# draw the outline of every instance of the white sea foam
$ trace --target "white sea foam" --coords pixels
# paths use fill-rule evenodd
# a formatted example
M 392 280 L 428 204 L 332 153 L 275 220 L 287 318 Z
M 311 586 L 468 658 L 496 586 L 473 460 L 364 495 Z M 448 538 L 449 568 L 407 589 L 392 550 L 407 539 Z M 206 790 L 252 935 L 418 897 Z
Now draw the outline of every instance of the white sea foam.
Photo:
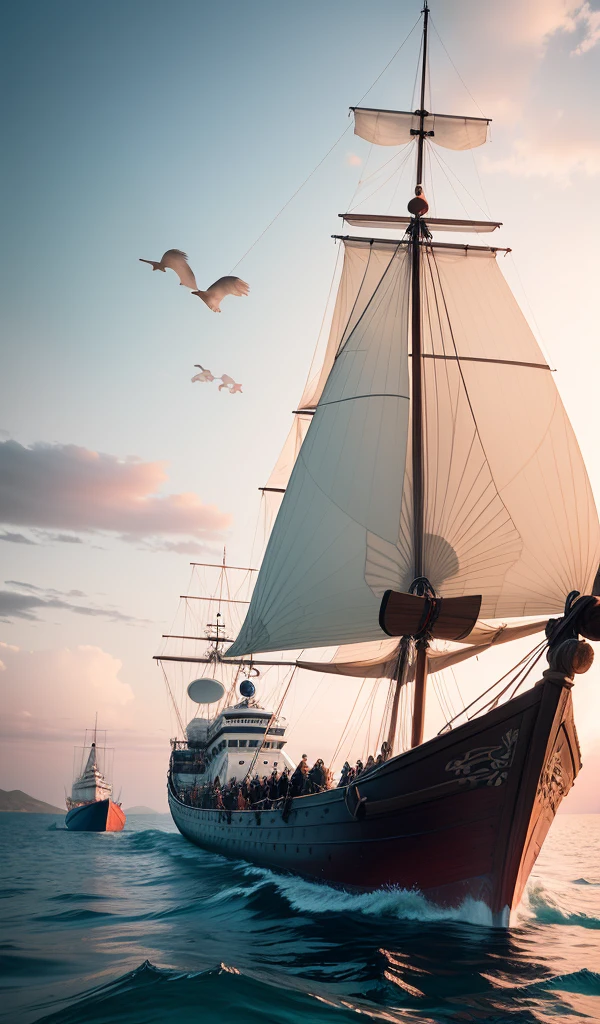
M 369 916 L 389 916 L 404 920 L 429 922 L 442 921 L 453 921 L 486 927 L 497 924 L 489 907 L 483 902 L 467 897 L 459 906 L 451 908 L 440 907 L 428 901 L 419 890 L 408 890 L 393 886 L 382 888 L 369 892 L 353 892 L 336 888 L 325 883 L 313 882 L 296 876 L 278 875 L 266 869 L 249 866 L 245 868 L 246 875 L 263 877 L 264 883 L 272 885 L 294 910 L 311 914 L 332 913 L 361 914 Z

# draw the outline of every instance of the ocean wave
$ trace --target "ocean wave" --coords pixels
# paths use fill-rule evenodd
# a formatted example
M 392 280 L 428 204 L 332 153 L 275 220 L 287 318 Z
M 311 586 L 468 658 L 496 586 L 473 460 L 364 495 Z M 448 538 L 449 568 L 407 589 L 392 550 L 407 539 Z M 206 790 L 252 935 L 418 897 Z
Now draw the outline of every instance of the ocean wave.
M 47 923 L 60 922 L 66 923 L 70 922 L 93 921 L 103 918 L 116 916 L 106 911 L 99 911 L 82 908 L 65 911 L 61 913 L 44 915 L 39 915 L 33 918 L 34 921 Z
M 75 893 L 67 892 L 48 897 L 49 901 L 54 902 L 60 902 L 103 901 L 109 900 L 110 896 L 101 894 L 85 893 Z
M 560 906 L 558 896 L 550 896 L 542 885 L 535 885 L 530 888 L 527 894 L 527 901 L 524 909 L 531 911 L 534 919 L 541 924 L 552 924 L 578 926 L 595 930 L 600 929 L 600 918 L 587 914 L 582 911 L 573 911 Z
M 444 908 L 429 902 L 420 891 L 391 886 L 367 892 L 354 892 L 291 875 L 278 875 L 268 870 L 249 865 L 245 869 L 246 875 L 262 877 L 265 885 L 272 885 L 294 910 L 310 914 L 347 914 L 395 918 L 400 920 L 425 922 L 452 921 L 482 926 L 492 926 L 492 913 L 486 904 L 468 897 L 458 907 Z
M 600 996 L 600 973 L 585 969 L 579 971 L 555 976 L 550 979 L 537 983 L 533 988 L 545 990 L 569 992 L 589 996 Z
M 187 973 L 158 968 L 148 961 L 107 985 L 86 991 L 68 1007 L 37 1019 L 37 1024 L 115 1024 L 170 1024 L 196 1024 L 200 1018 L 204 1024 L 297 1024 L 305 1020 L 309 1024 L 354 1024 L 365 1017 L 365 1006 L 355 1008 L 346 1000 L 335 1001 L 312 992 L 303 992 L 289 985 L 289 979 L 277 984 L 244 975 L 234 967 L 223 964 L 214 969 L 197 973 Z M 395 1020 L 393 1016 L 380 1014 L 377 1008 L 367 1014 L 375 1019 Z

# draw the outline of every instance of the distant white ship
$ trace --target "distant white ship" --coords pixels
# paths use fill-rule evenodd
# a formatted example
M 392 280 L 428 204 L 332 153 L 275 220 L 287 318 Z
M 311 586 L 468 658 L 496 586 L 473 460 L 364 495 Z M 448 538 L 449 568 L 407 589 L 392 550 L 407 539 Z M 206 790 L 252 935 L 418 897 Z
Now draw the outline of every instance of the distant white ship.
M 71 796 L 66 799 L 67 812 L 65 824 L 70 830 L 99 832 L 110 831 L 119 831 L 123 829 L 126 819 L 120 804 L 111 800 L 113 788 L 99 767 L 98 756 L 100 751 L 105 752 L 106 748 L 97 748 L 97 720 L 84 770 L 73 781 Z

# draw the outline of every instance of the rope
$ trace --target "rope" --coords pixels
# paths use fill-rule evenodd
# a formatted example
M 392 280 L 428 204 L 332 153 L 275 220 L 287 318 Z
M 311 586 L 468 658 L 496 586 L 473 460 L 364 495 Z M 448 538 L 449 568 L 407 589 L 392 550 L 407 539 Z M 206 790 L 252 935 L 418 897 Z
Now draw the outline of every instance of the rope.
M 430 14 L 429 23 L 433 28 L 437 37 L 443 48 L 458 77 L 469 96 L 481 114 L 485 118 L 486 116 L 468 88 L 452 59 L 438 31 L 433 19 Z
M 230 273 L 235 271 L 263 237 L 302 190 L 341 141 L 353 125 L 349 124 L 309 174 L 261 232 L 250 246 L 233 267 Z M 369 94 L 396 58 L 405 45 L 419 23 L 420 17 L 401 44 L 380 73 L 357 103 L 356 107 L 360 105 Z
M 254 754 L 252 761 L 243 781 L 246 781 L 250 778 L 260 754 L 261 749 L 269 730 L 274 722 L 278 719 L 292 682 L 296 674 L 297 668 L 293 668 L 290 678 L 279 703 L 276 709 L 271 716 L 264 731 L 262 739 Z
M 539 643 L 518 662 L 488 688 L 479 695 L 452 718 L 448 720 L 438 733 L 439 736 L 455 722 L 462 714 L 466 714 L 468 722 L 476 713 L 470 716 L 466 713 L 472 708 L 484 697 L 491 692 L 511 674 L 517 671 L 517 678 L 524 665 L 526 671 L 519 683 L 519 687 L 533 668 L 544 652 L 549 642 L 545 639 Z M 482 713 L 492 703 L 494 707 L 503 695 L 514 683 L 516 678 L 513 674 L 508 683 L 498 695 L 481 708 L 477 714 Z

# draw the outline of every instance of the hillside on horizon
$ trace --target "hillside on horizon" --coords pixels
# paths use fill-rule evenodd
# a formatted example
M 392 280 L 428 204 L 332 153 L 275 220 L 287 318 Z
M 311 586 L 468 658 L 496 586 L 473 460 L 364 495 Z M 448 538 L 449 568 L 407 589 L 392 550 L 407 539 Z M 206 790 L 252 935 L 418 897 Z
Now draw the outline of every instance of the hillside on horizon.
M 0 812 L 20 812 L 33 813 L 64 814 L 65 810 L 37 799 L 19 790 L 5 791 L 0 789 Z
M 123 811 L 127 815 L 156 815 L 160 813 L 154 809 L 144 805 L 136 805 Z

